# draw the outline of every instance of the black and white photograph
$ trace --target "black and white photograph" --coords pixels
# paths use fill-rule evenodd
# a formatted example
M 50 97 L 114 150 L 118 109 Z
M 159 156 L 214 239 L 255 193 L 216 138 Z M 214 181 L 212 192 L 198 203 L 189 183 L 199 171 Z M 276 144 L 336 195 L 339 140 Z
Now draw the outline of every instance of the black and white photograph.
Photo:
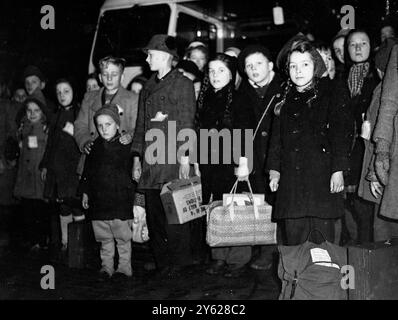
M 357 1 L 353 0 L 2 0 L 0 4 L 0 301 L 116 301 L 129 301 L 145 318 L 257 318 L 260 302 L 282 300 L 398 300 L 398 0 Z

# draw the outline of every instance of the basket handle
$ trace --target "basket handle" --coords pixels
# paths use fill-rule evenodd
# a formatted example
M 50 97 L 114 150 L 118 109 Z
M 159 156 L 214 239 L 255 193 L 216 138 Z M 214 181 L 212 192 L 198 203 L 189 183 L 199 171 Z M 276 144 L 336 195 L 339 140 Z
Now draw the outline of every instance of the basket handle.
M 227 210 L 229 214 L 232 221 L 233 221 L 235 216 L 234 207 L 234 197 L 236 193 L 237 187 L 239 180 L 240 179 L 237 179 L 234 184 L 230 192 L 232 195 L 231 203 L 228 205 Z M 250 193 L 249 192 L 248 196 L 253 206 L 254 213 L 256 220 L 259 219 L 259 214 L 257 205 L 255 204 L 253 192 L 251 186 L 250 182 L 248 179 L 244 181 L 246 181 L 248 185 Z

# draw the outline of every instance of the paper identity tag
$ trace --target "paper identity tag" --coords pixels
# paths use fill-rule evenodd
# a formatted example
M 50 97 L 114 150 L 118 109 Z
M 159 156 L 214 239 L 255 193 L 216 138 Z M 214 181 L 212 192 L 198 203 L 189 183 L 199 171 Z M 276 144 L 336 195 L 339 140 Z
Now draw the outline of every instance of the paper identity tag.
M 66 122 L 66 123 L 63 129 L 61 130 L 72 136 L 74 135 L 74 125 L 70 122 Z
M 337 264 L 333 263 L 332 264 L 331 258 L 327 250 L 326 250 L 319 248 L 314 248 L 310 250 L 312 261 L 314 263 L 318 265 L 326 266 L 328 267 L 332 267 L 340 269 L 340 268 Z
M 370 121 L 366 120 L 362 123 L 361 133 L 361 137 L 366 140 L 370 140 L 371 132 L 371 125 Z
M 38 141 L 37 136 L 28 136 L 28 146 L 31 150 L 32 149 L 38 148 Z
M 165 120 L 168 116 L 167 114 L 164 114 L 160 111 L 158 111 L 155 116 L 155 117 L 150 120 L 150 121 L 157 122 L 161 122 Z

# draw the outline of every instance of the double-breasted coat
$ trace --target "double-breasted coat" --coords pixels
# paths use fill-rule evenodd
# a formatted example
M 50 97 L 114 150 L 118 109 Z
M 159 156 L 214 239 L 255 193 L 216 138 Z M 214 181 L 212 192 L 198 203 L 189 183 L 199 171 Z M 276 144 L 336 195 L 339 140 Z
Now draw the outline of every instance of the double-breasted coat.
M 276 73 L 272 80 L 269 84 L 264 96 L 260 97 L 254 88 L 247 79 L 243 80 L 235 96 L 233 104 L 233 109 L 236 114 L 235 118 L 240 119 L 240 123 L 245 126 L 241 129 L 253 129 L 253 134 L 256 129 L 257 125 L 260 124 L 253 142 L 253 169 L 250 176 L 254 192 L 269 194 L 269 188 L 266 183 L 266 179 L 265 164 L 269 146 L 269 138 L 271 134 L 271 127 L 274 116 L 273 110 L 282 89 L 282 78 Z M 270 106 L 263 118 L 263 115 L 268 105 Z
M 77 118 L 74 123 L 74 136 L 79 148 L 82 153 L 84 145 L 89 141 L 93 141 L 99 136 L 94 122 L 94 115 L 103 105 L 102 99 L 105 88 L 102 89 L 86 93 L 84 98 Z M 122 109 L 119 110 L 120 122 L 120 134 L 130 133 L 132 136 L 135 130 L 138 106 L 138 95 L 121 87 L 120 87 L 112 100 L 112 103 L 117 105 Z M 80 175 L 84 164 L 83 158 L 79 163 L 77 171 Z
M 194 89 L 192 81 L 185 77 L 178 70 L 174 69 L 167 74 L 163 79 L 159 80 L 155 74 L 148 80 L 141 92 L 140 97 L 137 124 L 132 146 L 132 150 L 140 155 L 142 162 L 142 172 L 138 187 L 142 189 L 161 189 L 163 184 L 175 179 L 178 179 L 179 167 L 177 152 L 179 148 L 184 142 L 177 142 L 177 134 L 183 129 L 194 129 L 195 105 L 196 105 Z M 162 121 L 152 121 L 160 111 L 166 118 Z M 159 133 L 164 139 L 153 138 Z M 155 157 L 160 160 L 156 161 Z
M 267 169 L 280 172 L 280 179 L 275 208 L 275 219 L 287 219 L 308 217 L 329 218 L 337 218 L 343 214 L 343 198 L 341 193 L 330 193 L 330 182 L 331 176 L 334 172 L 347 170 L 349 149 L 352 136 L 352 128 L 344 103 L 331 91 L 330 80 L 323 78 L 316 86 L 316 97 L 310 101 L 315 93 L 314 89 L 301 93 L 292 88 L 286 98 L 286 103 L 281 107 L 280 115 L 275 117 L 273 127 L 267 164 Z
M 120 135 L 118 134 L 108 142 L 100 137 L 95 140 L 90 153 L 87 157 L 82 175 L 78 192 L 79 194 L 86 193 L 89 199 L 89 212 L 91 220 L 111 220 L 115 219 L 126 220 L 133 218 L 133 211 L 135 184 L 131 178 L 132 161 L 131 144 L 123 145 L 119 142 Z
M 14 195 L 19 198 L 36 199 L 43 199 L 44 183 L 41 178 L 39 166 L 45 151 L 48 135 L 48 129 L 46 125 L 40 122 L 35 123 L 31 123 L 25 119 L 19 130 L 20 132 L 20 140 L 21 152 L 20 152 L 16 182 L 14 190 Z

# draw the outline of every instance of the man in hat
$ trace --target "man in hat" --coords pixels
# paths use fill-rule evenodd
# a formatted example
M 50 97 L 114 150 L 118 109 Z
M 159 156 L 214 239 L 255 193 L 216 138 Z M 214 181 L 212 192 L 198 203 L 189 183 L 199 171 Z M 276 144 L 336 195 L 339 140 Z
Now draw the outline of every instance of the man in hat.
M 176 69 L 172 69 L 172 63 L 173 57 L 177 57 L 175 38 L 167 35 L 160 34 L 154 35 L 144 50 L 148 56 L 146 60 L 151 70 L 155 72 L 145 85 L 141 93 L 137 123 L 132 149 L 141 156 L 134 159 L 133 178 L 139 181 L 138 188 L 145 191 L 147 210 L 147 220 L 151 245 L 160 274 L 166 276 L 174 276 L 179 268 L 192 262 L 189 245 L 189 223 L 181 225 L 168 225 L 160 195 L 161 188 L 164 184 L 175 179 L 188 177 L 190 167 L 187 157 L 181 156 L 176 152 L 183 143 L 175 141 L 169 141 L 168 131 L 170 126 L 175 126 L 177 134 L 181 129 L 194 128 L 195 98 L 193 83 Z M 146 161 L 155 157 L 151 147 L 152 140 L 146 141 L 145 136 L 152 128 L 163 131 L 165 145 L 157 149 L 157 159 L 164 157 L 165 162 L 157 161 Z

